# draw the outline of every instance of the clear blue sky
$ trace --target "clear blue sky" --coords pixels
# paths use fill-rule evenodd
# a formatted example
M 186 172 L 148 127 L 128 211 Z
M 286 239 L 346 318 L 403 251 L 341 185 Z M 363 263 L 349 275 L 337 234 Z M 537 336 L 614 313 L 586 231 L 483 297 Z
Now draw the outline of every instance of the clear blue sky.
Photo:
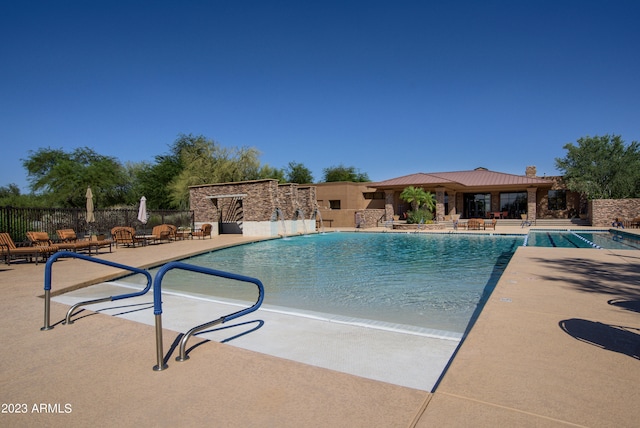
M 0 186 L 15 182 L 25 191 L 27 183 L 21 160 L 42 146 L 67 150 L 85 146 L 124 162 L 154 161 L 154 156 L 166 153 L 179 134 L 203 135 L 227 147 L 256 147 L 261 153 L 261 162 L 283 169 L 291 160 L 305 165 L 319 181 L 325 168 L 342 164 L 355 167 L 377 181 L 412 173 L 466 170 L 481 166 L 497 171 L 524 175 L 526 165 L 537 165 L 539 175 L 556 175 L 554 158 L 566 155 L 562 146 L 586 135 L 618 134 L 627 142 L 640 139 L 640 2 L 635 0 L 471 1 L 241 1 L 135 1 L 28 1 L 4 1 L 0 6 L 0 138 L 2 158 Z

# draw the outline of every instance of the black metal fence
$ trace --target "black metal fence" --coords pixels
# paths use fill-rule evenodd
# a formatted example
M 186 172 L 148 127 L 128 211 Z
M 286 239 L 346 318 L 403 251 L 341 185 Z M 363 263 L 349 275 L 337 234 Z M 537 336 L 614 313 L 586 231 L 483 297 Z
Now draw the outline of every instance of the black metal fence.
M 107 209 L 94 211 L 95 222 L 86 223 L 86 210 L 78 208 L 73 209 L 53 208 L 21 208 L 5 206 L 0 208 L 0 232 L 8 232 L 16 243 L 26 241 L 26 231 L 40 231 L 47 232 L 51 239 L 57 239 L 56 231 L 63 229 L 73 229 L 79 237 L 92 234 L 102 234 L 109 237 L 112 228 L 118 226 L 128 226 L 133 227 L 141 233 L 149 233 L 154 226 L 161 224 L 172 224 L 178 227 L 194 228 L 194 212 L 185 210 L 181 211 L 171 210 L 148 210 L 148 220 L 145 225 L 137 219 L 138 213 L 137 209 Z

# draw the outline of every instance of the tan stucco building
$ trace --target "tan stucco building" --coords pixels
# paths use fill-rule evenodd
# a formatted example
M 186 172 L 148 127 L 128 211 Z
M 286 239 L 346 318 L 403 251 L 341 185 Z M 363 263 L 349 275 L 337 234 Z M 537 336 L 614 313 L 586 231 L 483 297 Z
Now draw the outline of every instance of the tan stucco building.
M 524 175 L 507 174 L 480 168 L 468 171 L 412 174 L 378 182 L 357 183 L 349 182 L 334 182 L 302 185 L 294 184 L 280 184 L 272 179 L 194 186 L 190 188 L 190 203 L 195 216 L 196 227 L 206 222 L 214 224 L 214 233 L 240 233 L 250 236 L 275 236 L 285 234 L 312 232 L 320 225 L 330 227 L 373 227 L 389 221 L 403 218 L 411 206 L 399 197 L 407 186 L 419 187 L 435 195 L 436 203 L 434 221 L 441 222 L 450 220 L 454 214 L 464 218 L 486 218 L 519 219 L 525 214 L 532 220 L 544 218 L 574 218 L 587 211 L 587 204 L 581 201 L 577 194 L 567 191 L 560 177 L 537 177 L 535 167 L 527 167 Z
M 458 215 L 462 218 L 502 218 L 521 219 L 522 214 L 528 215 L 531 219 L 544 218 L 575 218 L 586 208 L 581 206 L 579 195 L 566 191 L 560 177 L 536 177 L 536 167 L 527 167 L 524 175 L 509 174 L 492 171 L 482 168 L 466 171 L 431 173 L 417 173 L 378 182 L 360 183 L 324 183 L 316 185 L 318 205 L 324 219 L 332 220 L 332 225 L 338 227 L 359 226 L 359 221 L 366 227 L 376 226 L 385 221 L 401 218 L 410 210 L 410 204 L 400 199 L 400 195 L 405 188 L 411 186 L 421 188 L 435 195 L 436 200 L 435 221 L 449 220 L 452 215 Z

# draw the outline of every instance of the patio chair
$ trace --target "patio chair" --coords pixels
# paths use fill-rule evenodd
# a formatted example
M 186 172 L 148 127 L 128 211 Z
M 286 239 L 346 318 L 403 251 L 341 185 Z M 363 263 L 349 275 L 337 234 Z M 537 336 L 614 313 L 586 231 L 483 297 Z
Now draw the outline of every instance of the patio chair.
M 159 242 L 163 241 L 170 242 L 176 239 L 177 227 L 167 224 L 163 224 L 153 227 L 151 235 L 147 235 L 146 238 L 155 242 Z
M 207 237 L 211 238 L 212 225 L 208 223 L 206 223 L 201 226 L 200 230 L 199 230 L 192 232 L 192 236 L 196 236 L 200 238 L 201 239 L 203 239 Z
M 527 214 L 521 214 L 522 223 L 521 224 L 521 228 L 528 226 L 528 227 L 532 225 L 532 223 L 529 219 Z
M 494 231 L 497 223 L 497 219 L 494 218 L 491 222 L 485 222 L 484 227 L 487 228 L 492 228 Z
M 56 246 L 39 246 L 17 247 L 14 242 L 9 233 L 3 232 L 5 233 L 0 233 L 0 255 L 4 257 L 6 265 L 10 265 L 12 258 L 23 258 L 32 261 L 35 259 L 35 263 L 38 264 L 38 257 L 42 256 L 44 260 L 50 254 L 59 250 Z
M 166 224 L 167 229 L 169 230 L 169 234 L 168 235 L 170 240 L 177 240 L 177 230 L 178 230 L 177 226 L 170 224 Z
M 112 239 L 116 246 L 120 245 L 129 246 L 135 248 L 136 244 L 140 245 L 144 245 L 146 241 L 145 237 L 136 236 L 135 228 L 124 226 L 118 226 L 111 229 Z
M 477 218 L 472 218 L 468 220 L 467 225 L 467 229 L 470 230 L 478 230 L 485 229 L 485 223 L 483 219 Z
M 456 219 L 458 220 L 454 220 L 453 225 L 454 230 L 465 229 L 467 228 L 467 224 L 469 224 L 460 219 Z
M 106 239 L 97 239 L 95 240 L 89 239 L 85 241 L 78 240 L 76 233 L 73 229 L 65 229 L 61 230 L 57 230 L 56 233 L 59 239 L 64 243 L 78 243 L 89 242 L 89 253 L 91 253 L 91 249 L 95 249 L 95 252 L 98 253 L 100 248 L 109 247 L 109 252 L 112 252 L 112 247 L 113 241 Z
M 47 232 L 39 232 L 31 231 L 26 234 L 28 239 L 30 240 L 33 246 L 50 246 L 54 245 L 53 241 L 50 238 Z M 70 251 L 77 252 L 81 250 L 85 250 L 91 253 L 91 249 L 88 242 L 60 242 L 54 244 L 60 250 L 66 250 Z

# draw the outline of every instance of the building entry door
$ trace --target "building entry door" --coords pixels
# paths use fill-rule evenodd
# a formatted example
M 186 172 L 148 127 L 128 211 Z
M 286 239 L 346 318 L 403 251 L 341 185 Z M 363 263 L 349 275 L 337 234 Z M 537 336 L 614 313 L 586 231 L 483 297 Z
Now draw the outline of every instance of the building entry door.
M 465 208 L 464 217 L 467 218 L 485 218 L 491 206 L 491 193 L 478 193 L 476 194 L 464 194 L 464 210 Z

